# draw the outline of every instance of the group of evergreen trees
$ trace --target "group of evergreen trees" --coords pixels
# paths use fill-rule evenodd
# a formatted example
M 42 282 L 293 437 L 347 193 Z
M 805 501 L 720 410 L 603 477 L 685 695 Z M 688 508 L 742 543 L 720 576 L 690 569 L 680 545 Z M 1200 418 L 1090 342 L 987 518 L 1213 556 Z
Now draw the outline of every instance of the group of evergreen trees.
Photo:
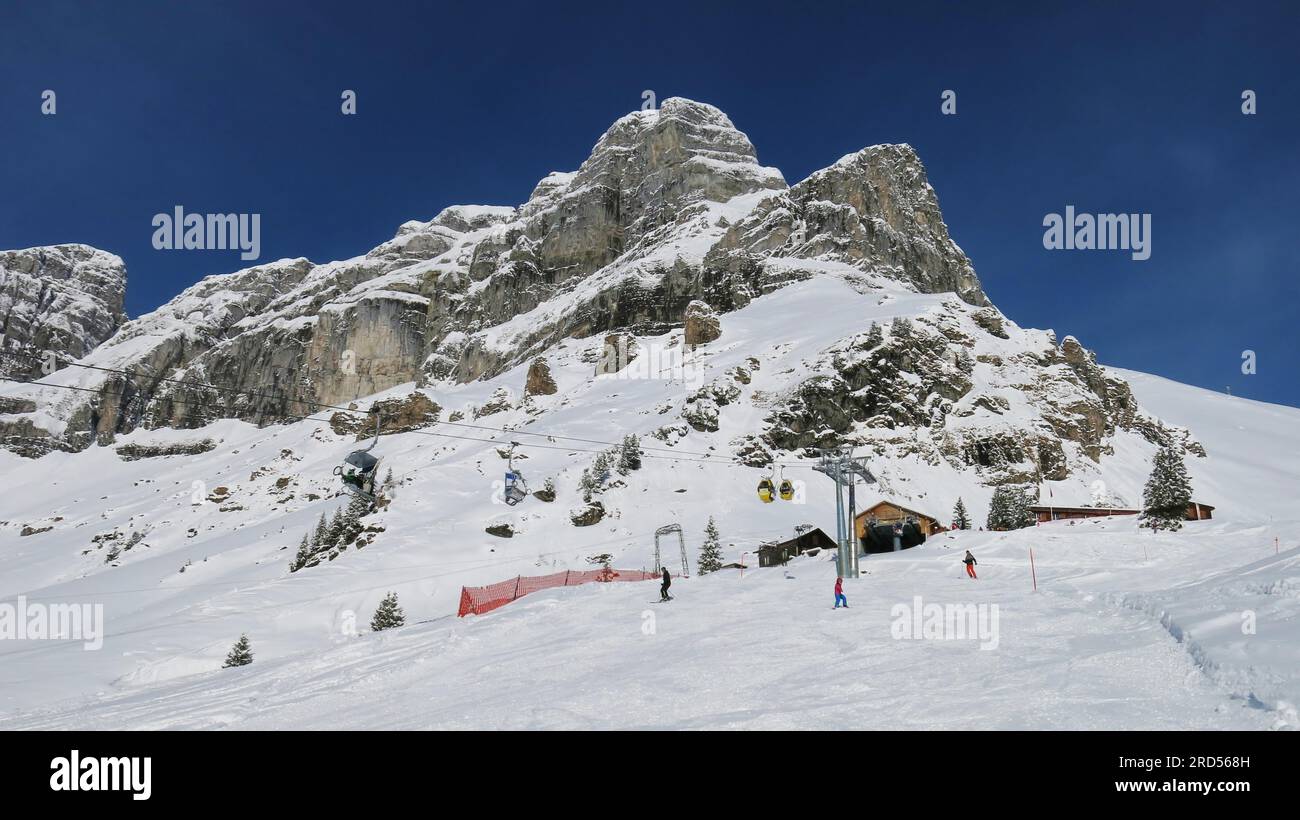
M 594 494 L 601 492 L 615 470 L 623 476 L 642 467 L 642 452 L 639 438 L 635 435 L 630 434 L 624 437 L 622 444 L 609 450 L 598 453 L 590 467 L 583 470 L 579 482 L 584 501 L 591 503 Z
M 372 510 L 372 502 L 360 496 L 354 496 L 346 507 L 338 509 L 330 521 L 323 512 L 313 532 L 304 535 L 297 552 L 289 568 L 292 573 L 307 567 L 313 567 L 325 560 L 332 560 L 351 545 L 365 529 L 360 519 Z
M 1031 497 L 1029 491 L 1021 488 L 1003 485 L 995 488 L 990 505 L 985 527 L 990 530 L 1011 530 L 1031 526 L 1036 523 L 1036 517 L 1030 509 L 1035 499 Z

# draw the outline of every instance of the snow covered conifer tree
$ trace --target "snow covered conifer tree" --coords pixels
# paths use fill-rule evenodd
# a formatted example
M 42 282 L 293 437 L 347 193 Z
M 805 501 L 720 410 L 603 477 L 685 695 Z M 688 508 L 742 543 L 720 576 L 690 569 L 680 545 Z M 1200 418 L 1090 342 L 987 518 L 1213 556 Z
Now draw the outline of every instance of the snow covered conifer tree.
M 372 506 L 370 501 L 360 496 L 355 496 L 344 509 L 334 545 L 340 548 L 345 548 L 354 542 L 364 529 L 360 519 L 371 511 Z
M 970 522 L 968 513 L 962 499 L 959 496 L 953 511 L 953 524 L 960 530 L 970 530 Z
M 253 655 L 251 651 L 251 646 L 246 634 L 241 634 L 240 638 L 234 645 L 230 651 L 222 667 L 227 668 L 241 666 L 251 664 L 253 660 Z
M 596 455 L 592 463 L 591 472 L 594 484 L 598 486 L 603 484 L 610 469 L 610 458 L 607 452 L 602 451 Z
M 345 523 L 344 508 L 339 508 L 335 513 L 328 526 L 323 540 L 316 543 L 317 551 L 325 551 L 337 544 L 345 528 Z
M 620 473 L 625 474 L 639 469 L 642 465 L 642 455 L 638 437 L 632 433 L 624 437 L 620 450 L 618 468 Z
M 993 530 L 1010 530 L 1031 526 L 1037 521 L 1031 508 L 1032 500 L 1026 490 L 1009 486 L 996 487 L 991 501 L 987 523 L 987 528 Z
M 1001 486 L 995 488 L 990 504 L 986 521 L 986 528 L 992 530 L 1005 529 L 1007 525 L 1008 513 L 1008 487 Z
M 1191 484 L 1181 452 L 1173 446 L 1163 446 L 1155 456 L 1152 471 L 1144 489 L 1144 507 L 1141 526 L 1150 528 L 1156 531 L 1165 530 L 1175 531 L 1181 528 L 1188 507 L 1192 499 Z
M 303 568 L 310 559 L 313 553 L 308 534 L 304 534 L 296 554 L 290 566 L 290 572 L 295 572 Z
M 390 591 L 382 600 L 374 614 L 370 626 L 373 632 L 406 625 L 404 613 L 398 604 L 398 599 L 396 593 Z
M 879 346 L 883 343 L 883 331 L 879 323 L 873 321 L 868 332 L 865 344 L 866 349 L 873 349 Z
M 1031 494 L 1031 490 L 1027 488 L 1015 492 L 1012 499 L 1011 512 L 1011 528 L 1023 528 L 1033 526 L 1038 522 L 1036 516 L 1031 508 L 1036 500 L 1036 494 Z
M 328 534 L 329 524 L 325 512 L 322 512 L 317 524 L 313 532 L 310 543 L 313 548 L 324 546 Z
M 722 553 L 719 538 L 719 533 L 713 518 L 710 517 L 705 529 L 705 539 L 701 549 L 698 564 L 698 571 L 700 575 L 716 571 L 722 568 Z

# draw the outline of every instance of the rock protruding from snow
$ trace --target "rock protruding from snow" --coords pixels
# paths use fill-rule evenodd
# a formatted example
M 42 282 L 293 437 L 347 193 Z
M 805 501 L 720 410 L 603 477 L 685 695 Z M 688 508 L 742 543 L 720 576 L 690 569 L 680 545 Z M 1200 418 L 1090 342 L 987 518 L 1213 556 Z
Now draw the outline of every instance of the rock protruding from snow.
M 686 344 L 691 345 L 704 344 L 720 338 L 722 334 L 721 321 L 717 313 L 710 305 L 700 300 L 694 300 L 687 307 L 684 322 L 684 340 Z
M 53 353 L 58 362 L 85 356 L 114 334 L 126 319 L 123 309 L 126 280 L 126 266 L 118 256 L 86 245 L 70 244 L 0 252 L 0 326 L 3 330 L 3 352 L 17 354 L 7 357 L 0 375 L 21 379 L 39 378 L 42 374 L 41 362 L 33 358 Z
M 558 389 L 547 361 L 544 357 L 537 357 L 531 363 L 526 377 L 525 396 L 540 395 L 554 395 Z

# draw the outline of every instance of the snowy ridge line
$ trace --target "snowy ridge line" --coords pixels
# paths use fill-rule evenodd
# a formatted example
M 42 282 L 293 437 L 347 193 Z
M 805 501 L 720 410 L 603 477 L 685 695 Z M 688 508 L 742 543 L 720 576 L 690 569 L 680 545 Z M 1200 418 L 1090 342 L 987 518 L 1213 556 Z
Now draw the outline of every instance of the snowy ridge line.
M 358 409 L 298 399 L 291 399 L 284 396 L 199 382 L 193 382 L 74 362 L 68 362 L 67 366 L 77 367 L 178 384 L 257 398 L 279 399 L 342 412 L 369 414 Z M 539 432 L 447 421 L 435 420 L 436 424 L 518 435 L 526 435 L 618 447 L 622 443 Z M 673 453 L 676 460 L 689 461 L 726 461 L 739 463 L 741 459 L 694 451 L 684 451 L 642 446 L 642 453 Z M 125 396 L 123 392 L 102 391 L 83 387 L 0 377 L 0 380 L 36 386 L 62 388 L 108 396 Z M 811 468 L 802 462 L 786 462 L 774 461 L 773 464 L 801 468 Z M 320 420 L 282 412 L 283 417 L 301 420 Z M 199 402 L 186 402 L 168 397 L 175 404 L 199 406 Z M 483 439 L 463 438 L 470 441 L 490 442 L 496 439 Z M 681 455 L 698 456 L 698 459 L 682 459 Z M 574 450 L 578 448 L 551 447 L 550 449 Z M 450 434 L 425 434 L 456 438 Z M 545 445 L 522 444 L 518 446 L 541 447 Z M 579 450 L 594 453 L 602 452 L 595 450 Z M 417 429 L 403 432 L 421 433 Z

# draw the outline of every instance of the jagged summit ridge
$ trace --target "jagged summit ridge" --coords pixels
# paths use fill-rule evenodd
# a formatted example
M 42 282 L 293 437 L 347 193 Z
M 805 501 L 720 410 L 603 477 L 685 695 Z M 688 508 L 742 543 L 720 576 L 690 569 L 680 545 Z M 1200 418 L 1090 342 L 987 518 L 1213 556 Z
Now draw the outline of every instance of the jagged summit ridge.
M 37 408 L 32 414 L 0 417 L 0 430 L 22 437 L 44 436 L 76 448 L 143 426 L 200 427 L 225 416 L 264 424 L 301 415 L 317 404 L 342 404 L 410 382 L 430 390 L 501 376 L 571 339 L 662 336 L 682 327 L 689 304 L 703 302 L 723 316 L 790 284 L 830 275 L 865 293 L 879 293 L 882 305 L 904 293 L 953 294 L 952 322 L 975 322 L 996 337 L 1022 333 L 990 306 L 969 260 L 950 237 L 923 165 L 909 145 L 877 145 L 848 155 L 790 187 L 778 170 L 762 165 L 750 139 L 715 106 L 671 97 L 656 111 L 634 111 L 611 124 L 576 171 L 548 173 L 520 206 L 449 206 L 430 220 L 404 222 L 393 237 L 360 257 L 323 264 L 290 258 L 204 279 L 161 308 L 124 325 L 112 338 L 85 356 L 87 363 L 145 374 L 137 377 L 67 367 L 49 379 L 101 393 L 71 395 L 56 389 L 4 388 Z M 883 350 L 869 369 L 843 360 L 834 377 L 870 394 L 833 414 L 813 381 L 791 387 L 789 408 L 766 419 L 765 445 L 793 449 L 853 436 L 857 425 L 928 425 L 937 401 L 957 402 L 976 386 L 951 343 L 967 345 L 968 329 L 947 340 L 917 332 L 912 349 Z M 1118 390 L 1086 369 L 1085 353 L 1036 353 L 1030 373 L 1073 359 L 1087 376 L 1086 396 L 1059 413 L 1054 404 L 1033 435 L 1069 436 L 1098 458 L 1106 432 L 1129 423 L 1129 410 L 1119 398 L 1111 419 L 1107 395 Z M 902 381 L 894 385 L 869 374 L 884 364 Z M 1041 460 L 1021 473 L 1055 470 Z M 1050 390 L 1025 390 L 1050 405 Z M 212 392 L 203 383 L 238 388 Z

